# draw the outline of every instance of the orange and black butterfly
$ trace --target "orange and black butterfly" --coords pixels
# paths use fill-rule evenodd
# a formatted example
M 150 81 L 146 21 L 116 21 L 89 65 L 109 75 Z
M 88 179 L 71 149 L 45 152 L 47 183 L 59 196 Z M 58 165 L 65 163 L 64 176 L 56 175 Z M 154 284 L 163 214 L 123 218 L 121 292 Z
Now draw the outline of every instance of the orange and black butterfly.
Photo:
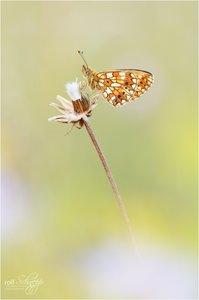
M 153 75 L 149 72 L 141 70 L 135 69 L 123 69 L 109 70 L 98 72 L 96 72 L 88 66 L 83 56 L 83 52 L 78 51 L 84 61 L 86 65 L 83 65 L 82 72 L 87 77 L 88 81 L 88 85 L 93 89 L 97 89 L 102 92 L 102 94 L 106 100 L 114 106 L 122 106 L 127 103 L 139 97 L 147 91 L 153 82 Z

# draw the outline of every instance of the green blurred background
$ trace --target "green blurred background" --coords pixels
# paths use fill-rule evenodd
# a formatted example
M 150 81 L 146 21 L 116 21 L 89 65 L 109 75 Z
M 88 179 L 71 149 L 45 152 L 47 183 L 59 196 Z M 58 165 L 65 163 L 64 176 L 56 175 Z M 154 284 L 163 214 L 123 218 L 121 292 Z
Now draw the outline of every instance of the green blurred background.
M 33 2 L 2 2 L 2 153 L 3 157 L 2 168 L 3 213 L 2 236 L 2 296 L 6 299 L 122 298 L 159 298 L 196 299 L 197 209 L 197 63 L 197 2 Z M 98 71 L 119 68 L 137 68 L 153 72 L 155 79 L 154 84 L 144 96 L 120 109 L 115 109 L 102 98 L 91 119 L 92 125 L 112 170 L 126 204 L 132 222 L 143 261 L 140 266 L 131 249 L 127 230 L 98 157 L 85 129 L 74 129 L 70 135 L 64 136 L 70 126 L 54 123 L 48 123 L 47 118 L 58 113 L 48 105 L 58 94 L 65 96 L 64 84 L 81 78 L 82 60 L 76 52 L 83 49 L 89 65 Z M 35 294 L 27 295 L 24 290 L 7 290 L 5 281 L 36 272 L 43 282 Z

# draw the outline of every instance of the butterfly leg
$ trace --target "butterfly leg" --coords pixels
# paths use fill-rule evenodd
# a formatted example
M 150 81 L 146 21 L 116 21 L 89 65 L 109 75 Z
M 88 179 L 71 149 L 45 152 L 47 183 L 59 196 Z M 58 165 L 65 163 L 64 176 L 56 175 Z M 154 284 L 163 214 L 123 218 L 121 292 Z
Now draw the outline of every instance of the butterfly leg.
M 85 81 L 81 81 L 79 84 L 80 91 L 82 91 L 88 86 L 86 82 Z

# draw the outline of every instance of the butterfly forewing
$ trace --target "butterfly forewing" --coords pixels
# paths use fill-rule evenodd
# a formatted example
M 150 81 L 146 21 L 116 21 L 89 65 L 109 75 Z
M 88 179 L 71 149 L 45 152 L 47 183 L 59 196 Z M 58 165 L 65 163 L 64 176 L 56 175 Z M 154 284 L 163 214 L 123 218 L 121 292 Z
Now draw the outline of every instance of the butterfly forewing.
M 110 70 L 97 73 L 95 75 L 96 88 L 101 91 L 106 100 L 115 106 L 120 106 L 126 104 L 126 103 L 135 99 L 145 93 L 151 85 L 153 81 L 153 76 L 151 73 L 140 70 L 132 69 L 128 70 L 124 69 L 125 70 L 119 69 L 121 70 Z

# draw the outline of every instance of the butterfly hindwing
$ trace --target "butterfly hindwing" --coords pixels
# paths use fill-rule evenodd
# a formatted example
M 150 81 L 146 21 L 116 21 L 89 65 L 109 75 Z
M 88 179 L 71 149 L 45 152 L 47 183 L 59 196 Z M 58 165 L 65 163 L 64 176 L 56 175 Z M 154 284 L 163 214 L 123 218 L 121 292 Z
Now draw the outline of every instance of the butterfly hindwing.
M 97 89 L 101 91 L 105 99 L 113 105 L 116 106 L 122 106 L 128 102 L 133 100 L 145 93 L 151 85 L 153 81 L 153 76 L 151 73 L 140 70 L 132 69 L 128 70 L 124 69 L 125 70 L 109 70 L 97 73 L 96 73 L 95 77 L 96 85 Z

